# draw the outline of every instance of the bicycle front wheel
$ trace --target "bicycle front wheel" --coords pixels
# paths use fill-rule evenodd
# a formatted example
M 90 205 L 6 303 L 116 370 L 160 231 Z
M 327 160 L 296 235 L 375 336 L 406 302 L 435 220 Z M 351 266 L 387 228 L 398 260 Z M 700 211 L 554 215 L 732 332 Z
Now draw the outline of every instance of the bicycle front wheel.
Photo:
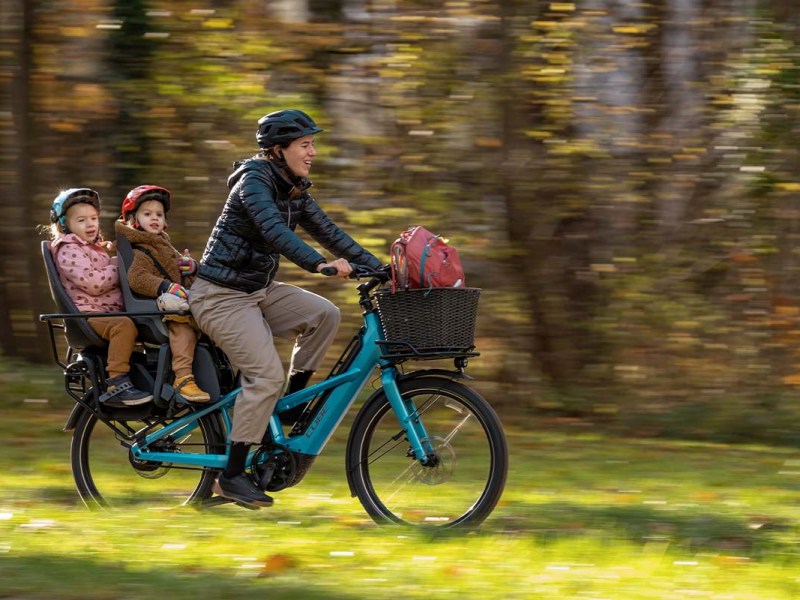
M 91 508 L 114 508 L 141 504 L 150 507 L 175 506 L 205 499 L 212 495 L 211 489 L 217 470 L 198 467 L 182 467 L 174 464 L 146 462 L 134 460 L 129 449 L 135 438 L 142 433 L 155 431 L 196 409 L 188 407 L 171 417 L 136 414 L 137 407 L 118 410 L 119 418 L 111 421 L 109 426 L 87 410 L 83 412 L 76 425 L 71 442 L 71 464 L 77 489 L 83 501 Z M 225 433 L 218 414 L 201 416 L 193 430 L 185 432 L 178 438 L 169 437 L 154 444 L 154 450 L 179 454 L 199 453 L 225 454 Z
M 472 389 L 456 381 L 435 377 L 421 377 L 400 383 L 401 396 L 414 404 L 436 456 L 431 465 L 423 465 L 414 458 L 406 436 L 384 394 L 379 394 L 364 406 L 355 421 L 348 444 L 348 476 L 353 490 L 370 516 L 378 523 L 397 523 L 417 526 L 458 527 L 474 527 L 484 521 L 496 506 L 504 488 L 508 465 L 508 451 L 501 424 L 488 402 Z

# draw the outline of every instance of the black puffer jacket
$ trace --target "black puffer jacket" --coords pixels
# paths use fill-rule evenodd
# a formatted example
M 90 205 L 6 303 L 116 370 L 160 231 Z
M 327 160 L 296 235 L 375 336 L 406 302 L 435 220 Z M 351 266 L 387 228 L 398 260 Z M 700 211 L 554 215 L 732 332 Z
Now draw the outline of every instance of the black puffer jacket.
M 233 165 L 235 169 L 227 181 L 231 191 L 209 239 L 198 269 L 198 277 L 222 286 L 246 292 L 252 292 L 265 288 L 275 277 L 281 254 L 309 272 L 316 272 L 316 267 L 327 259 L 293 233 L 298 224 L 330 253 L 354 263 L 376 268 L 381 264 L 377 258 L 363 248 L 333 222 L 308 193 L 310 181 L 302 179 L 299 192 L 291 199 L 293 185 L 274 164 L 262 158 L 255 157 Z

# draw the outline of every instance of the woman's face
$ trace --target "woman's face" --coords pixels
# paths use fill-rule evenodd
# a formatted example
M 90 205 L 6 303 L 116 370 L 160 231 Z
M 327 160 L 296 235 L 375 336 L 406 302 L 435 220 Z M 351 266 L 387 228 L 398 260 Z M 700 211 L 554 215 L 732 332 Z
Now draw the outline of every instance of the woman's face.
M 290 145 L 282 150 L 285 162 L 294 175 L 298 177 L 308 177 L 312 162 L 316 154 L 316 150 L 314 146 L 314 139 L 313 135 L 308 135 L 292 141 Z

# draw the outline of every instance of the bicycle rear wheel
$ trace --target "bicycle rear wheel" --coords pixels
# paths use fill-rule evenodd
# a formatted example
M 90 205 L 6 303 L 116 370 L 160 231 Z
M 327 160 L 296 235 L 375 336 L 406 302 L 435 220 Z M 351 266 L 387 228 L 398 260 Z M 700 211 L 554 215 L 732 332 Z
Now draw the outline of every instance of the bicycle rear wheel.
M 211 489 L 217 470 L 201 468 L 183 468 L 169 464 L 137 461 L 132 458 L 129 449 L 137 434 L 145 429 L 156 431 L 178 418 L 194 411 L 195 407 L 187 407 L 170 418 L 144 414 L 148 411 L 133 407 L 116 411 L 119 417 L 112 422 L 119 432 L 112 429 L 87 410 L 83 412 L 76 424 L 71 443 L 71 464 L 77 489 L 83 501 L 91 508 L 111 508 L 142 504 L 151 507 L 180 505 L 206 499 L 212 495 Z M 226 450 L 224 428 L 218 415 L 213 413 L 201 417 L 192 431 L 178 439 L 168 438 L 155 444 L 154 450 L 178 453 L 203 453 L 224 454 Z
M 384 394 L 377 395 L 362 408 L 353 426 L 348 444 L 348 477 L 351 487 L 370 516 L 377 522 L 449 528 L 477 526 L 486 519 L 495 507 L 504 489 L 508 465 L 508 455 L 505 437 L 499 420 L 488 402 L 472 389 L 456 381 L 434 377 L 423 377 L 400 383 L 400 394 L 407 400 L 412 400 L 436 452 L 437 462 L 436 466 L 425 466 L 413 458 L 408 440 Z

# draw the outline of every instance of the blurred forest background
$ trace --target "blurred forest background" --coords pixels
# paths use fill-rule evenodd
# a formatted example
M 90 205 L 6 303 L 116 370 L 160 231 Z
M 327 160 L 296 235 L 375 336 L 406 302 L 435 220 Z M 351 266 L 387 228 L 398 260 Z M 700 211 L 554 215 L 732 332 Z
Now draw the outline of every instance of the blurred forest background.
M 49 360 L 48 339 L 37 315 L 52 310 L 35 231 L 60 188 L 89 185 L 102 193 L 104 230 L 108 236 L 126 191 L 146 182 L 172 189 L 171 235 L 198 258 L 226 196 L 225 181 L 233 161 L 255 153 L 255 120 L 274 109 L 296 107 L 308 111 L 324 129 L 312 175 L 315 197 L 344 228 L 386 260 L 390 243 L 407 225 L 422 224 L 446 236 L 461 250 L 469 284 L 483 288 L 479 326 L 479 358 L 470 366 L 490 400 L 507 415 L 518 409 L 610 424 L 636 433 L 795 441 L 800 427 L 800 140 L 800 14 L 794 0 L 579 0 L 573 3 L 532 0 L 3 0 L 0 16 L 0 191 L 0 339 L 3 355 L 38 362 Z M 282 278 L 310 286 L 345 308 L 344 342 L 359 318 L 350 285 L 335 285 L 285 264 Z

